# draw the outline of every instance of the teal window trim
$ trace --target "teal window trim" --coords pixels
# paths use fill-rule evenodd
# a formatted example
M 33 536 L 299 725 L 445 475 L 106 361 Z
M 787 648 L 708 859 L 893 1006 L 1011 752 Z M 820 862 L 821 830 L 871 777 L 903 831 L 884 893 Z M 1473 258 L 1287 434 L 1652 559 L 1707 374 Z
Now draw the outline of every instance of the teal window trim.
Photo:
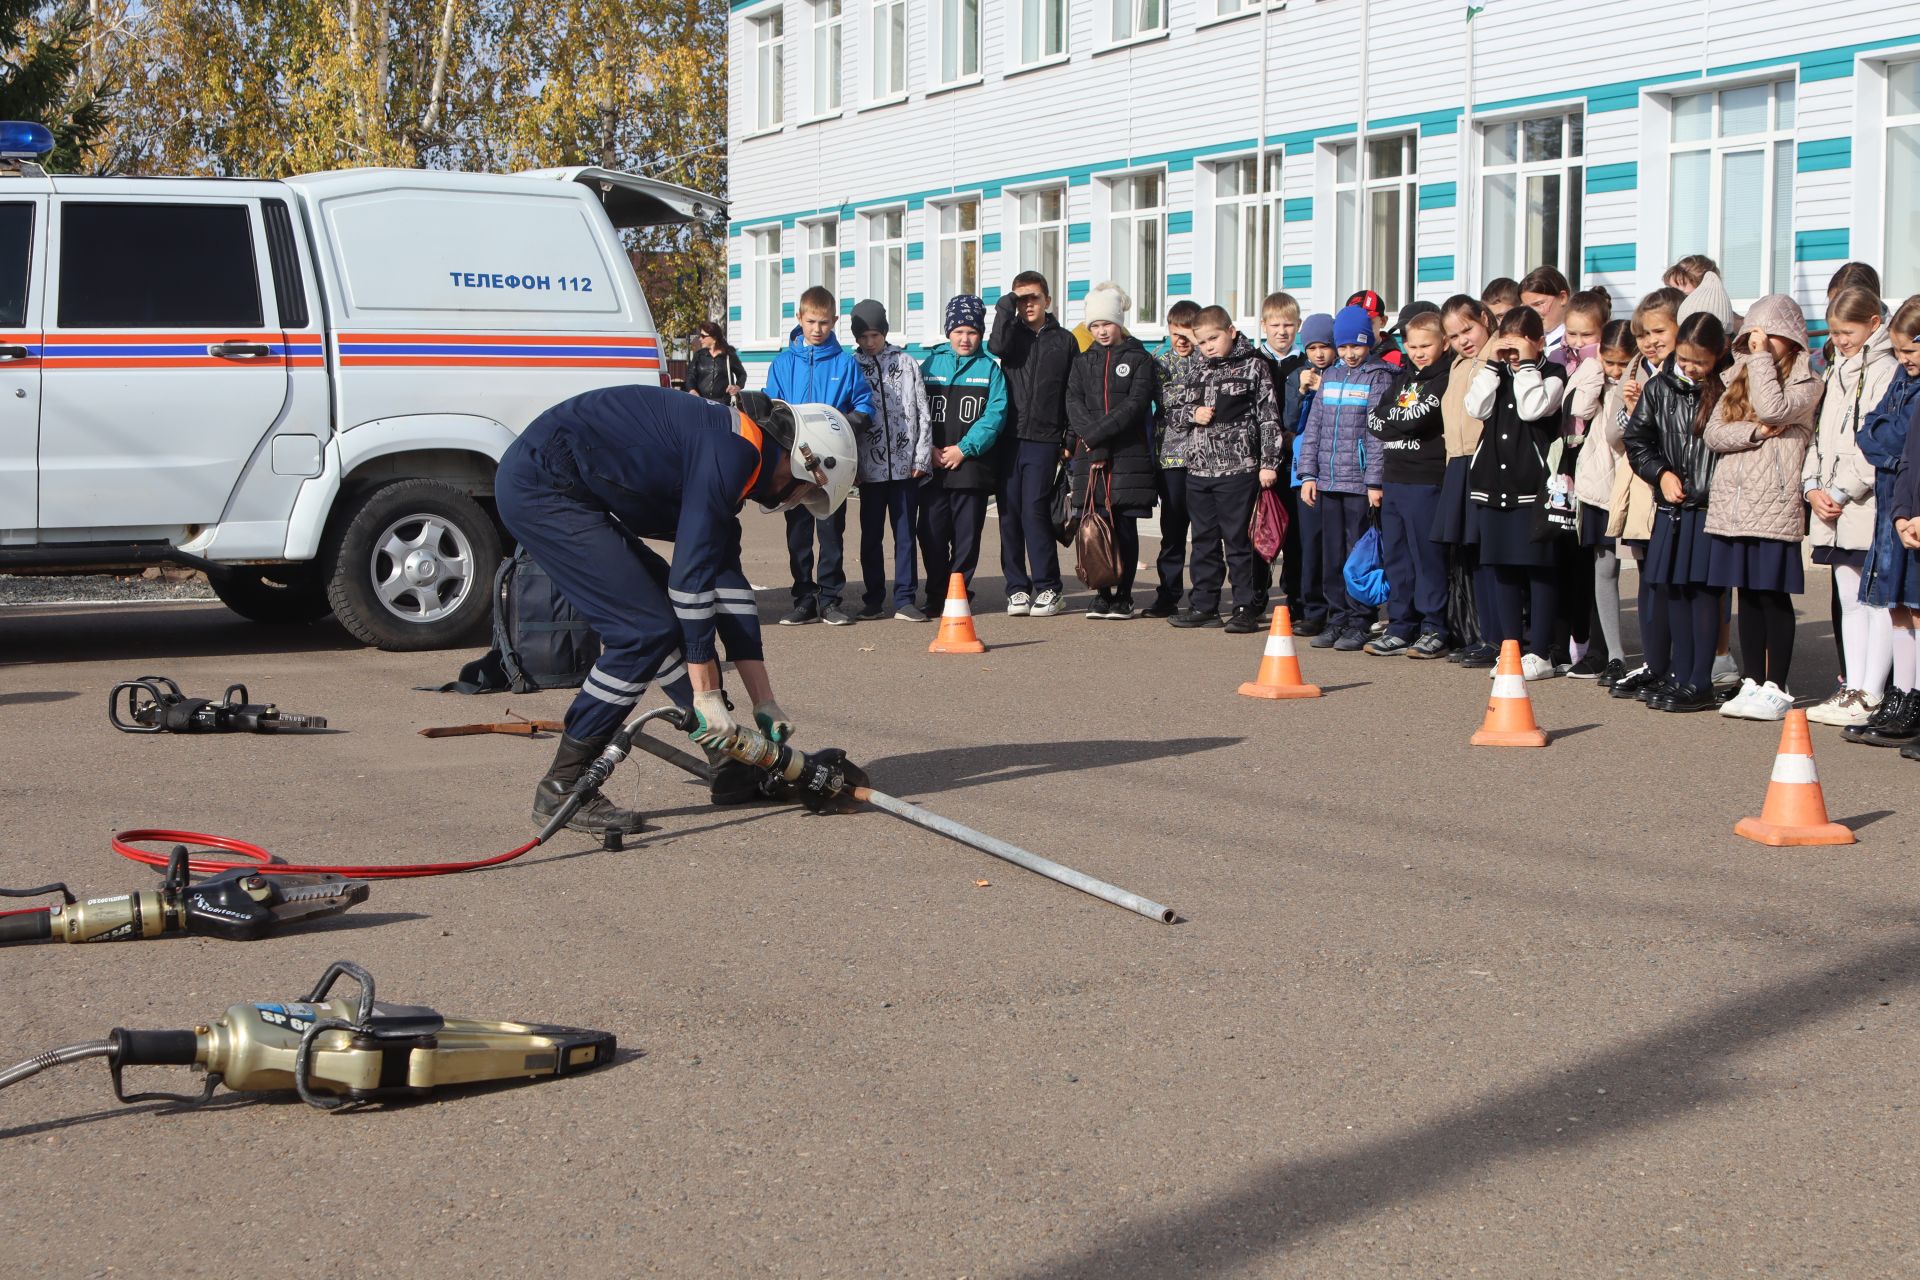
M 924 242 L 916 240 L 908 242 L 906 256 L 908 261 L 922 261 L 925 256 L 925 246 Z
M 1457 203 L 1457 184 L 1452 181 L 1419 184 L 1418 207 L 1421 211 L 1454 208 Z
M 1455 275 L 1455 259 L 1453 255 L 1430 256 L 1417 259 L 1417 280 L 1422 283 L 1428 283 L 1453 280 Z
M 906 295 L 907 309 L 911 312 L 925 311 L 925 298 L 923 293 L 917 292 L 911 292 Z
M 1073 301 L 1079 301 L 1084 299 L 1090 290 L 1090 282 L 1085 280 L 1069 280 L 1068 285 L 1068 300 Z
M 839 258 L 841 269 L 850 269 L 854 267 L 856 262 L 855 251 L 851 250 L 841 250 Z
M 1171 211 L 1167 214 L 1166 223 L 1168 235 L 1189 234 L 1193 231 L 1194 216 L 1191 211 L 1183 210 Z
M 1000 253 L 1002 246 L 1002 235 L 997 232 L 983 233 L 982 240 L 982 253 Z
M 1586 193 L 1590 195 L 1632 191 L 1637 189 L 1638 162 L 1621 163 L 1589 166 L 1586 170 Z
M 1304 265 L 1283 266 L 1282 277 L 1282 287 L 1288 290 L 1304 290 L 1312 288 L 1313 274 L 1311 265 Z
M 1585 274 L 1606 274 L 1630 272 L 1635 270 L 1637 265 L 1637 244 L 1633 243 L 1587 245 L 1583 252 Z
M 791 302 L 782 303 L 782 317 L 785 319 L 793 319 L 795 316 L 795 304 Z
M 1797 145 L 1797 172 L 1806 173 L 1847 169 L 1852 167 L 1852 136 L 1828 138 L 1800 141 Z
M 1845 261 L 1850 257 L 1850 229 L 1842 228 L 1814 229 L 1796 232 L 1794 240 L 1794 260 L 1804 262 Z
M 1313 217 L 1314 201 L 1312 197 L 1287 198 L 1283 203 L 1283 222 L 1310 222 Z
M 738 280 L 742 278 L 743 271 L 741 263 L 734 262 L 728 264 L 728 278 L 731 280 Z
M 1067 228 L 1067 243 L 1072 244 L 1085 244 L 1091 241 L 1091 224 L 1087 222 L 1070 222 Z
M 1166 278 L 1166 290 L 1169 297 L 1176 298 L 1191 295 L 1193 291 L 1193 279 L 1191 274 L 1187 273 L 1169 274 Z M 1145 322 L 1153 318 L 1142 317 L 1140 322 Z
M 796 262 L 794 258 L 790 257 L 783 257 L 781 261 L 781 273 L 784 275 L 790 275 L 795 273 L 796 269 Z

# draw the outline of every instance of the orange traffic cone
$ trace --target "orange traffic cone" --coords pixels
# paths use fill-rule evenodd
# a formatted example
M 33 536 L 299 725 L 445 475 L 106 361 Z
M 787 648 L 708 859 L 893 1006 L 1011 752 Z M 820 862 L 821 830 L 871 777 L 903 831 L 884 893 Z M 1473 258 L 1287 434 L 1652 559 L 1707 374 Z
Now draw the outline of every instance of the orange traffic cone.
M 1502 643 L 1488 708 L 1482 727 L 1470 739 L 1471 744 L 1478 746 L 1544 747 L 1549 744 L 1547 734 L 1536 725 L 1521 665 L 1521 653 L 1518 640 L 1508 639 Z
M 1856 844 L 1856 836 L 1848 827 L 1829 821 L 1821 788 L 1817 779 L 1805 712 L 1797 708 L 1788 712 L 1761 815 L 1740 820 L 1734 829 L 1737 835 L 1774 847 L 1839 845 Z
M 1305 683 L 1296 654 L 1289 609 L 1285 606 L 1275 608 L 1261 663 L 1255 680 L 1241 684 L 1238 692 L 1243 696 L 1268 699 L 1296 699 L 1321 697 L 1322 691 L 1318 686 Z
M 969 603 L 966 585 L 962 574 L 957 572 L 951 575 L 937 635 L 928 648 L 931 653 L 977 654 L 985 652 L 986 648 L 976 635 Z

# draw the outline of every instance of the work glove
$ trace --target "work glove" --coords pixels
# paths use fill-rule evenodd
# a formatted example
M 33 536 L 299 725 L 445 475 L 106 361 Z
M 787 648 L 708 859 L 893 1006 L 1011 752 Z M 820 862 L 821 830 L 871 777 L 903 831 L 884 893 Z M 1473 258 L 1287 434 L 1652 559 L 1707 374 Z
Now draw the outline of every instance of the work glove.
M 692 700 L 693 724 L 688 731 L 691 738 L 701 746 L 724 752 L 731 746 L 739 728 L 723 690 L 695 691 Z
M 774 700 L 770 698 L 754 706 L 754 718 L 759 731 L 773 743 L 781 744 L 790 740 L 794 733 L 794 726 Z

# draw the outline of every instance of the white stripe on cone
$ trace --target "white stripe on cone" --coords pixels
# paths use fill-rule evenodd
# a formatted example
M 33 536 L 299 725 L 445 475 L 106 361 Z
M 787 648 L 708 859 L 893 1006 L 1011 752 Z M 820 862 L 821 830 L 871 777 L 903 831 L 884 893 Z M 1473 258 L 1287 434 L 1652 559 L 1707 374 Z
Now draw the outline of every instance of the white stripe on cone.
M 1293 637 L 1286 635 L 1275 635 L 1270 633 L 1267 639 L 1263 656 L 1271 658 L 1282 657 L 1295 657 L 1295 651 Z
M 970 616 L 970 612 L 964 597 L 948 597 L 944 603 L 941 616 L 949 618 Z
M 1495 699 L 1528 699 L 1524 676 L 1512 675 L 1497 675 L 1493 682 L 1491 696 Z
M 1812 756 L 1780 754 L 1776 756 L 1771 776 L 1772 782 L 1794 784 L 1813 784 L 1817 782 L 1815 763 Z

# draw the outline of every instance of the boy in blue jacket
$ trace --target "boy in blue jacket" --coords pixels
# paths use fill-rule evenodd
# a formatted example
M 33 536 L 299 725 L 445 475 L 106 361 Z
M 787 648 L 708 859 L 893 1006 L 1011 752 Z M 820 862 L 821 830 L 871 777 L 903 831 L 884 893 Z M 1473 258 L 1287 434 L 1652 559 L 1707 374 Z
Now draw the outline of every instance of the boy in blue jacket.
M 1367 432 L 1369 416 L 1381 402 L 1393 378 L 1393 369 L 1373 355 L 1375 336 L 1372 318 L 1364 307 L 1350 304 L 1335 317 L 1333 338 L 1339 360 L 1323 373 L 1301 437 L 1299 456 L 1300 501 L 1319 517 L 1322 571 L 1329 608 L 1327 628 L 1312 640 L 1313 646 L 1354 653 L 1365 646 L 1374 610 L 1353 600 L 1345 590 L 1344 565 L 1361 536 L 1369 508 L 1379 506 L 1383 493 L 1383 455 Z
M 1319 512 L 1300 502 L 1300 447 L 1306 420 L 1317 394 L 1320 377 L 1337 359 L 1333 342 L 1333 315 L 1319 312 L 1306 318 L 1299 335 L 1304 360 L 1286 376 L 1283 386 L 1282 425 L 1288 442 L 1286 453 L 1291 473 L 1282 500 L 1290 521 L 1283 552 L 1283 584 L 1293 616 L 1295 636 L 1312 637 L 1322 634 L 1327 624 L 1328 603 L 1322 574 Z
M 790 344 L 773 359 L 764 389 L 769 397 L 792 404 L 825 404 L 845 414 L 857 433 L 863 432 L 872 409 L 870 387 L 856 362 L 835 337 L 836 302 L 831 292 L 817 285 L 803 292 L 797 306 L 797 324 L 790 337 Z M 826 519 L 816 519 L 803 509 L 789 509 L 786 519 L 794 608 L 779 620 L 781 625 L 795 625 L 823 620 L 832 625 L 851 625 L 855 619 L 842 608 L 841 599 L 845 587 L 844 556 L 845 506 Z M 814 537 L 819 541 L 819 576 L 814 578 Z
M 980 348 L 986 324 L 984 300 L 974 295 L 957 295 L 948 302 L 945 315 L 948 341 L 932 350 L 921 368 L 933 432 L 932 473 L 923 490 L 919 508 L 919 537 L 927 578 L 927 614 L 941 614 L 952 572 L 960 572 L 969 586 L 976 567 L 988 500 L 996 487 L 994 454 L 1008 417 L 1007 382 L 998 364 Z

